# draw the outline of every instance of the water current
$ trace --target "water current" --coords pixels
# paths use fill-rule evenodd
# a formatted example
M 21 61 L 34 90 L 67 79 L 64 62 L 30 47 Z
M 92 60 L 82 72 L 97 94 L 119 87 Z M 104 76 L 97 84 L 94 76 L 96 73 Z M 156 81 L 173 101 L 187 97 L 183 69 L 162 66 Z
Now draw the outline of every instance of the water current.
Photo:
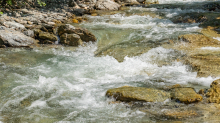
M 112 100 L 105 97 L 106 91 L 111 88 L 115 88 L 127 85 L 138 87 L 160 87 L 167 85 L 181 84 L 195 87 L 197 90 L 209 86 L 212 81 L 216 79 L 211 77 L 197 77 L 197 72 L 192 72 L 189 66 L 185 65 L 179 61 L 173 59 L 185 54 L 183 52 L 179 52 L 173 49 L 165 48 L 160 45 L 153 46 L 146 52 L 136 56 L 125 56 L 122 62 L 117 61 L 112 55 L 95 56 L 96 53 L 112 45 L 124 42 L 130 42 L 138 40 L 145 42 L 155 43 L 163 41 L 165 42 L 171 39 L 177 39 L 178 35 L 189 33 L 196 33 L 201 30 L 197 23 L 191 24 L 175 24 L 168 19 L 180 13 L 188 12 L 187 10 L 173 9 L 169 9 L 163 10 L 152 8 L 131 7 L 112 15 L 94 16 L 87 16 L 88 21 L 79 25 L 88 29 L 97 36 L 98 42 L 94 43 L 88 43 L 84 46 L 77 48 L 66 48 L 60 47 L 56 48 L 12 49 L 1 49 L 0 60 L 0 121 L 13 123 L 48 123 L 52 122 L 61 123 L 67 123 L 71 122 L 78 123 L 102 123 L 107 122 L 122 123 L 157 122 L 145 113 L 137 110 L 133 110 L 123 103 L 111 104 Z M 170 64 L 156 64 L 164 61 Z M 204 10 L 192 10 L 191 11 L 203 12 Z M 164 15 L 163 19 L 158 16 L 162 13 Z M 156 16 L 151 16 L 153 12 Z

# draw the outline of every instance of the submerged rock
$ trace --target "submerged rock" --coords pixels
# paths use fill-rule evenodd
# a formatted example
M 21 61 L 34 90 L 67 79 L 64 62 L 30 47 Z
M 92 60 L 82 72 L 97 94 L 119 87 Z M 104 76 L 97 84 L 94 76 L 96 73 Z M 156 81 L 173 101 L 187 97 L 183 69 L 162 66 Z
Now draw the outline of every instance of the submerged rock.
M 193 88 L 174 88 L 173 90 L 172 88 L 171 94 L 171 98 L 177 100 L 175 101 L 179 101 L 187 104 L 197 102 L 202 101 L 203 97 L 195 92 Z
M 129 87 L 125 86 L 127 87 L 122 87 L 111 89 L 110 89 L 106 92 L 106 96 L 111 97 L 111 96 L 115 98 L 118 101 L 127 101 L 125 102 L 133 101 L 137 101 L 154 102 L 161 102 L 165 101 L 165 100 L 170 98 L 170 94 L 169 93 L 164 91 L 151 88 L 135 87 Z
M 192 110 L 183 110 L 185 109 L 181 110 L 178 110 L 174 109 L 176 110 L 168 109 L 164 111 L 163 112 L 161 116 L 169 119 L 180 119 L 193 117 L 198 116 L 198 113 L 196 111 Z
M 219 45 L 220 47 L 220 43 L 219 41 L 205 36 L 200 34 L 188 34 L 184 35 L 181 35 L 178 37 L 179 39 L 192 44 L 193 45 L 197 47 L 202 46 Z
M 194 103 L 193 105 L 187 104 L 187 105 L 182 103 L 178 103 L 173 101 L 166 101 L 163 103 L 144 103 L 140 105 L 140 102 L 139 104 L 137 103 L 133 104 L 131 107 L 132 110 L 136 110 L 141 111 L 146 113 L 146 116 L 148 116 L 152 119 L 156 120 L 157 122 L 158 118 L 160 121 L 166 120 L 164 121 L 171 120 L 180 120 L 187 119 L 187 120 L 195 118 L 199 118 L 200 116 L 204 116 L 204 113 L 209 112 L 207 111 L 200 110 L 201 103 L 195 105 Z M 202 104 L 203 107 L 205 105 L 203 104 Z
M 208 97 L 208 102 L 211 103 L 220 103 L 220 79 L 213 81 L 210 86 L 210 88 L 206 94 L 206 97 Z
M 19 47 L 28 46 L 32 45 L 36 43 L 35 39 L 32 38 L 27 36 L 20 32 L 16 31 L 12 29 L 9 29 L 5 27 L 1 26 L 0 29 L 0 46 L 2 45 L 10 47 Z
M 220 75 L 220 58 L 219 60 L 220 52 L 220 43 L 218 40 L 208 37 L 204 35 L 198 34 L 189 34 L 180 36 L 179 35 L 179 39 L 183 41 L 184 41 L 185 44 L 178 47 L 178 49 L 183 50 L 186 52 L 186 59 L 185 63 L 191 65 L 193 71 L 197 71 L 197 76 L 201 77 L 214 76 L 216 77 Z

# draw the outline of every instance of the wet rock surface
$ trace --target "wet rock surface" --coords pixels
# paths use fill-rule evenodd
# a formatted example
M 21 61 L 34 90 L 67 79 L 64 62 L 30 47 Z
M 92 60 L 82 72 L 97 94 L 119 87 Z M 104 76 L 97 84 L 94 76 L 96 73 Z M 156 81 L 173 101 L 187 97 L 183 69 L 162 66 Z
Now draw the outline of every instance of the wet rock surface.
M 57 41 L 57 37 L 53 34 L 46 32 L 40 31 L 39 34 L 39 38 L 43 40 Z
M 65 33 L 70 34 L 75 34 L 79 35 L 82 41 L 87 42 L 91 41 L 94 42 L 97 40 L 95 36 L 90 32 L 86 29 L 79 28 L 75 28 L 74 26 L 67 24 L 65 25 L 63 25 L 58 28 L 58 34 L 61 35 Z
M 213 81 L 210 86 L 210 89 L 207 91 L 206 96 L 207 98 L 208 96 L 208 102 L 211 103 L 218 103 L 219 105 L 220 101 L 220 79 Z
M 154 102 L 161 102 L 165 101 L 165 100 L 170 98 L 170 94 L 164 91 L 151 88 L 135 87 L 128 87 L 124 86 L 126 87 L 121 87 L 113 89 L 109 89 L 106 93 L 106 96 L 110 97 L 114 97 L 116 100 L 129 102 L 132 101 L 137 101 Z
M 155 121 L 183 121 L 187 119 L 187 122 L 204 121 L 205 117 L 208 122 L 212 118 L 218 121 L 220 120 L 218 116 L 220 115 L 219 108 L 219 80 L 215 80 L 211 85 L 211 87 L 206 93 L 206 90 L 201 90 L 200 95 L 196 93 L 194 89 L 180 85 L 176 85 L 171 87 L 164 87 L 163 90 L 151 88 L 135 87 L 124 87 L 109 89 L 106 94 L 109 97 L 113 97 L 115 100 L 125 102 L 132 102 L 122 104 L 130 105 L 125 108 L 130 108 L 134 110 L 145 112 L 147 116 L 148 116 Z M 0 25 L 6 26 L 8 28 L 13 31 L 6 35 L 16 34 L 11 37 L 14 43 L 10 43 L 1 37 L 0 41 L 1 47 L 11 46 L 13 47 L 28 46 L 34 43 L 31 41 L 26 43 L 27 36 L 39 39 L 41 43 L 53 44 L 57 39 L 56 32 L 60 38 L 60 44 L 71 46 L 78 46 L 90 41 L 95 42 L 97 39 L 92 33 L 85 29 L 75 27 L 69 24 L 61 24 L 68 21 L 72 23 L 79 23 L 84 21 L 71 16 L 73 14 L 62 10 L 60 13 L 39 12 L 27 10 L 24 9 L 19 12 L 14 14 L 16 18 L 3 16 L 0 21 Z M 210 75 L 215 77 L 219 76 L 220 70 L 219 51 L 204 50 L 206 47 L 219 48 L 219 41 L 213 38 L 212 32 L 208 31 L 208 27 L 213 26 L 212 31 L 214 31 L 219 28 L 218 13 L 210 14 L 192 14 L 188 16 L 186 13 L 181 19 L 179 15 L 174 18 L 173 22 L 178 23 L 201 23 L 199 27 L 205 27 L 207 30 L 200 33 L 204 34 L 194 34 L 180 35 L 177 42 L 179 41 L 185 45 L 177 46 L 177 50 L 183 51 L 187 54 L 184 62 L 192 67 L 194 71 L 198 72 L 198 77 L 206 77 Z M 134 39 L 133 42 L 124 42 L 111 45 L 99 51 L 95 56 L 108 55 L 112 56 L 122 63 L 125 57 L 133 57 L 145 53 L 151 49 L 165 44 L 169 45 L 169 39 L 159 42 L 150 41 L 146 42 Z M 32 103 L 38 100 L 46 98 L 45 104 L 56 109 L 57 107 L 62 108 L 62 104 L 56 99 L 49 99 L 53 93 L 51 94 L 40 95 L 39 98 L 34 99 L 28 98 L 23 98 L 18 104 L 22 109 L 30 107 Z M 15 60 L 20 59 L 20 64 L 14 64 L 10 58 L 1 58 L 0 60 L 8 63 L 12 62 L 12 66 L 16 66 L 30 64 L 29 62 L 34 63 L 39 59 L 47 56 L 34 54 L 33 61 L 23 62 L 26 58 L 22 54 L 18 57 L 16 54 L 12 56 Z M 71 11 L 77 15 L 82 15 L 88 12 L 85 8 L 89 6 L 82 4 L 76 3 L 75 8 L 82 7 Z M 212 4 L 202 4 L 202 9 L 210 11 L 219 11 L 219 6 L 217 2 Z M 166 61 L 161 64 L 157 63 L 157 61 L 153 61 L 159 67 L 164 67 L 172 64 L 167 64 L 168 62 L 179 59 L 174 57 L 170 60 Z M 67 112 L 65 116 L 69 114 L 68 110 L 64 109 L 52 113 L 56 117 L 60 118 L 59 112 Z M 47 119 L 39 120 L 39 122 L 55 122 L 60 120 L 52 119 Z M 25 37 L 21 37 L 26 41 L 21 42 L 20 38 L 12 38 L 20 35 L 21 30 Z M 165 8 L 173 8 L 171 5 L 153 5 Z M 141 3 L 143 2 L 149 4 L 156 3 L 158 2 L 152 2 L 137 0 Z M 14 122 L 10 118 L 6 118 L 5 122 Z M 59 100 L 65 100 L 65 92 Z M 101 5 L 106 9 L 106 5 L 110 5 L 109 2 Z M 57 45 L 50 45 L 51 48 L 57 49 Z M 121 1 L 127 3 L 133 3 L 136 1 L 131 1 Z M 176 5 L 181 8 L 187 8 L 186 6 Z M 116 10 L 115 6 L 107 8 Z M 166 82 L 162 80 L 158 80 L 154 82 Z M 77 95 L 73 95 L 67 99 L 71 99 Z M 110 12 L 110 15 L 118 13 L 116 12 Z M 34 15 L 33 18 L 28 18 L 29 15 Z M 13 24 L 9 23 L 3 23 L 7 21 L 13 22 Z M 26 28 L 20 28 L 22 24 Z M 139 13 L 138 15 L 146 16 L 143 14 Z M 64 60 L 67 56 L 60 58 Z M 18 119 L 21 120 L 30 121 L 26 119 Z M 66 117 L 61 116 L 61 120 Z M 216 34 L 214 35 L 217 37 L 220 35 Z M 19 58 L 22 56 L 23 60 Z
M 79 35 L 75 34 L 69 34 L 65 33 L 61 35 L 60 39 L 60 43 L 63 44 L 70 46 L 76 46 L 84 44 L 83 43 L 83 42 L 80 37 Z
M 179 39 L 183 41 L 184 41 L 184 45 L 179 45 L 178 48 L 185 51 L 187 55 L 186 58 L 185 63 L 191 65 L 194 71 L 198 71 L 197 77 L 198 76 L 203 77 L 212 76 L 216 76 L 220 75 L 219 72 L 219 59 L 218 57 L 220 53 L 219 50 L 211 50 L 214 49 L 218 49 L 220 46 L 220 42 L 216 39 L 204 35 L 198 34 L 189 34 L 185 35 L 179 36 Z
M 186 103 L 186 104 L 198 102 L 203 100 L 203 97 L 195 92 L 193 88 L 175 88 L 171 90 L 171 99 L 173 99 L 177 101 L 178 102 Z

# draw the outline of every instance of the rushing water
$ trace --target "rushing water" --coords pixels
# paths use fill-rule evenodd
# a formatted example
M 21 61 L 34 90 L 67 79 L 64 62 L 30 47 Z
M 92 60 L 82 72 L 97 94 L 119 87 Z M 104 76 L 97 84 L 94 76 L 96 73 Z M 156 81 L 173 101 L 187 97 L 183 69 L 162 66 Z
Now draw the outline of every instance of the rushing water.
M 95 34 L 98 39 L 98 43 L 89 43 L 85 46 L 74 49 L 70 48 L 36 48 L 31 50 L 25 49 L 1 49 L 0 60 L 0 121 L 5 122 L 26 123 L 24 122 L 38 123 L 48 123 L 52 122 L 63 123 L 72 122 L 76 123 L 93 122 L 91 123 L 112 122 L 116 123 L 119 122 L 155 122 L 143 112 L 136 110 L 132 110 L 125 104 L 111 104 L 111 100 L 106 98 L 105 94 L 108 89 L 113 88 L 120 87 L 125 85 L 143 87 L 160 87 L 166 85 L 181 84 L 195 87 L 198 89 L 209 86 L 212 81 L 217 78 L 208 77 L 206 78 L 197 78 L 197 73 L 190 71 L 189 67 L 173 59 L 185 53 L 180 52 L 176 53 L 176 50 L 164 48 L 159 45 L 148 50 L 147 52 L 137 56 L 130 57 L 126 56 L 122 62 L 118 62 L 113 56 L 103 56 L 95 57 L 95 53 L 111 45 L 127 41 L 140 40 L 144 42 L 153 42 L 162 41 L 170 39 L 176 39 L 178 35 L 188 33 L 194 33 L 200 30 L 197 24 L 174 24 L 168 19 L 161 19 L 156 17 L 152 17 L 148 15 L 140 15 L 141 12 L 158 12 L 163 10 L 140 8 L 131 8 L 120 13 L 112 15 L 96 16 L 88 16 L 88 21 L 80 25 L 86 27 Z M 179 14 L 169 10 L 162 12 L 167 16 L 174 14 Z M 170 64 L 162 65 L 156 64 L 165 61 Z

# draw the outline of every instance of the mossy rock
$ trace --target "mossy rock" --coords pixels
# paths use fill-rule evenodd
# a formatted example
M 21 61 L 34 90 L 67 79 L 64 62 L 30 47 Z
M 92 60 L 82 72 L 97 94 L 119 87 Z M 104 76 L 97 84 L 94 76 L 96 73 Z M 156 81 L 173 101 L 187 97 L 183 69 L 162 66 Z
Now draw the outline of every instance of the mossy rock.
M 191 103 L 202 101 L 203 97 L 195 92 L 193 88 L 188 88 L 189 87 L 185 88 L 176 88 L 172 89 L 171 94 L 171 98 L 177 100 L 175 101 L 180 101 L 180 102 L 188 104 Z
M 165 100 L 170 98 L 170 94 L 169 93 L 162 90 L 153 89 L 153 88 L 136 87 L 129 87 L 125 86 L 127 87 L 122 87 L 111 89 L 108 90 L 106 94 L 107 97 L 112 97 L 116 99 L 118 101 L 126 101 L 124 102 L 136 101 L 153 102 L 161 102 L 165 101 Z
M 56 36 L 55 35 L 48 32 L 46 32 L 40 31 L 39 34 L 39 38 L 45 40 L 53 41 L 57 41 L 58 40 Z
M 211 87 L 206 94 L 206 95 L 208 98 L 208 102 L 211 103 L 218 103 L 219 105 L 220 101 L 220 79 L 216 79 L 218 80 L 213 81 L 210 86 Z

